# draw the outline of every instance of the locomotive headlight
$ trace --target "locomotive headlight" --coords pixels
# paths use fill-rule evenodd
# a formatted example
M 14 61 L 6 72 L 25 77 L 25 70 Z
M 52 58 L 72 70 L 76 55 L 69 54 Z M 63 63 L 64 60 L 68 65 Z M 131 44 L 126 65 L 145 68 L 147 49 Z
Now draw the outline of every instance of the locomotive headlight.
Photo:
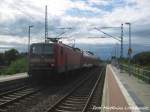
M 54 64 L 52 63 L 49 64 L 50 67 L 54 67 Z
M 54 64 L 51 64 L 51 67 L 54 67 Z

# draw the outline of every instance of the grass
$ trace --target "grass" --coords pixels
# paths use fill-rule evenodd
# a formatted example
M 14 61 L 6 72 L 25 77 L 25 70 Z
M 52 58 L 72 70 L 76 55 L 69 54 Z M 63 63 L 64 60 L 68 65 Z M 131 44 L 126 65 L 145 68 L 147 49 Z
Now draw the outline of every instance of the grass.
M 27 60 L 24 58 L 20 58 L 22 59 L 17 59 L 17 60 L 12 62 L 7 68 L 0 70 L 0 74 L 3 75 L 9 75 L 19 73 L 28 71 L 27 70 Z

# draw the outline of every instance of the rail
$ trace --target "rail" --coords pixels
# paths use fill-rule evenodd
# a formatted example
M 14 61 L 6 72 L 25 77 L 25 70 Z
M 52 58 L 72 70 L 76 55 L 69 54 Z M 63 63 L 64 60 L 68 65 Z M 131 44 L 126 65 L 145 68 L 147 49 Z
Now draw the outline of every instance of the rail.
M 0 94 L 0 111 L 5 111 L 7 110 L 7 106 L 8 106 L 17 102 L 20 100 L 32 95 L 35 94 L 40 91 L 44 89 L 43 87 L 36 88 L 32 87 L 28 86 L 30 85 L 25 85 L 25 86 L 18 88 L 8 91 L 4 92 Z
M 99 82 L 100 81 L 104 70 L 102 70 L 100 75 L 97 80 L 97 77 L 96 80 L 97 81 L 92 82 L 94 81 L 90 78 L 93 78 L 94 75 L 89 75 L 91 76 L 86 77 L 86 79 L 81 82 L 75 87 L 66 94 L 51 107 L 46 110 L 45 112 L 49 112 L 62 111 L 67 111 L 69 109 L 70 112 L 73 111 L 79 111 L 84 112 L 86 111 L 91 100 L 94 93 Z M 91 82 L 95 84 L 91 87 L 86 85 L 86 89 L 84 86 L 84 84 L 88 82 L 88 84 L 89 86 L 89 78 Z M 78 94 L 82 94 L 83 91 L 84 95 L 80 95 Z M 97 82 L 95 83 L 93 82 Z
M 91 100 L 94 93 L 95 92 L 99 82 L 102 76 L 103 72 L 104 71 L 102 71 L 99 77 L 98 78 L 98 79 L 95 84 L 92 90 L 86 103 L 82 111 L 82 112 L 86 112 L 86 111 Z

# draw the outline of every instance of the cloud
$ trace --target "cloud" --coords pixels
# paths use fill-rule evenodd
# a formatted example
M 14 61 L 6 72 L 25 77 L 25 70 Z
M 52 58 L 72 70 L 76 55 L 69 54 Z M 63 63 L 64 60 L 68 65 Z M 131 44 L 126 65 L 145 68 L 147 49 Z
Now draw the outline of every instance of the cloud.
M 23 1 L 17 0 L 2 0 L 1 4 L 0 5 L 1 6 L 0 15 L 1 20 L 4 21 L 8 20 L 9 21 L 10 19 L 14 20 L 14 19 L 22 17 L 22 16 L 25 17 L 32 19 L 38 20 L 38 21 L 43 19 L 44 17 L 45 5 L 49 6 L 48 7 L 48 15 L 53 17 L 54 16 L 60 16 L 64 15 L 66 11 L 72 8 L 74 8 L 87 11 L 97 12 L 101 11 L 98 8 L 92 7 L 87 4 L 83 1 L 79 1 L 61 0 L 41 0 L 22 0 Z
M 91 5 L 106 5 L 110 4 L 111 1 L 112 3 L 112 0 L 88 0 L 88 3 Z
M 65 30 L 56 29 L 59 27 L 72 27 L 73 29 L 68 31 L 62 36 L 67 37 L 71 37 L 77 39 L 77 43 L 83 43 L 88 44 L 86 43 L 97 44 L 114 43 L 118 41 L 111 39 L 102 39 L 104 40 L 98 39 L 86 39 L 86 37 L 95 37 L 106 36 L 99 32 L 91 29 L 94 27 L 113 26 L 119 26 L 123 23 L 127 22 L 131 22 L 132 28 L 132 39 L 137 41 L 132 41 L 138 43 L 143 42 L 150 41 L 149 33 L 150 25 L 150 20 L 149 22 L 150 15 L 149 10 L 150 12 L 150 4 L 149 0 L 117 0 L 119 1 L 113 0 L 75 0 L 77 1 L 69 0 L 21 0 L 23 1 L 17 0 L 2 0 L 0 7 L 0 42 L 6 42 L 11 43 L 15 42 L 19 44 L 23 44 L 28 40 L 24 41 L 28 38 L 28 25 L 34 25 L 31 31 L 31 36 L 34 42 L 43 41 L 44 37 L 44 23 L 45 5 L 49 6 L 48 7 L 48 13 L 49 37 L 55 37 Z M 108 29 L 105 31 L 113 35 L 120 35 L 120 29 L 116 30 Z M 128 41 L 128 26 L 124 25 L 125 32 L 124 39 L 127 44 Z M 73 10 L 73 14 L 67 12 Z M 74 11 L 78 11 L 75 14 Z

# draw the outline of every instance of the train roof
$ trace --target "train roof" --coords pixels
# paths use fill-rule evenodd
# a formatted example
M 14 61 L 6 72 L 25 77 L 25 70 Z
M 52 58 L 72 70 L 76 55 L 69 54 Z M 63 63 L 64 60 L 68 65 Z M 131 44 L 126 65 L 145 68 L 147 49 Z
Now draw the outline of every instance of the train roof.
M 75 48 L 60 42 L 55 43 L 57 42 L 46 43 L 44 42 L 40 42 L 38 43 L 32 43 L 31 46 L 34 45 L 47 44 L 54 44 L 67 47 L 68 48 L 73 49 L 75 51 L 81 52 L 83 51 L 79 48 Z
M 58 43 L 58 44 L 69 48 L 75 50 L 73 51 L 82 52 L 82 50 L 81 49 L 76 47 L 77 48 L 73 47 L 72 47 L 63 43 L 59 42 L 61 43 Z
M 40 43 L 32 43 L 31 45 L 45 44 L 54 44 L 67 47 L 68 48 L 72 49 L 77 52 L 83 52 L 83 54 L 84 56 L 96 58 L 96 57 L 93 52 L 89 51 L 85 51 L 80 49 L 81 48 L 75 48 L 65 44 L 61 42 L 56 42 L 58 43 L 54 42 L 47 43 L 43 42 L 38 42 Z
M 34 45 L 43 44 L 54 44 L 52 43 L 48 43 L 41 42 L 37 43 L 33 43 L 30 45 Z
M 83 51 L 83 55 L 87 57 L 89 57 L 96 58 L 96 57 L 93 52 L 89 51 Z

